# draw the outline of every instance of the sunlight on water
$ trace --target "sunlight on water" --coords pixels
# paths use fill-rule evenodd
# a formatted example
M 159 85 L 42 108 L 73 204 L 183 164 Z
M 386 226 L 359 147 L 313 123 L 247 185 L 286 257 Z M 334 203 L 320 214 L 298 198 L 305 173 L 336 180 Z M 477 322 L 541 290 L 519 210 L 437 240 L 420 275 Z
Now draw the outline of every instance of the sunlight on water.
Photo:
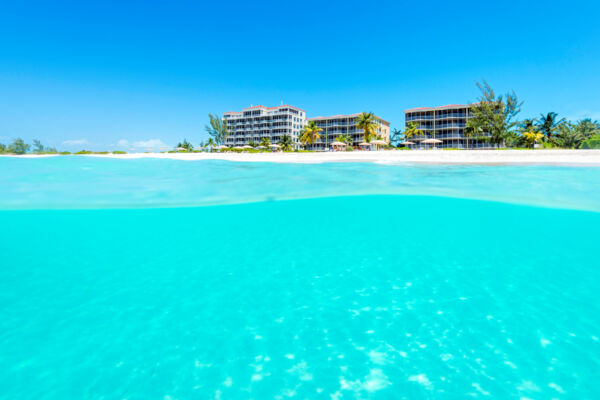
M 441 194 L 598 210 L 598 169 L 542 167 L 380 166 L 369 164 L 293 165 L 240 164 L 221 162 L 189 163 L 165 160 L 52 160 L 44 164 L 21 159 L 1 171 L 0 207 L 25 209 L 1 211 L 0 250 L 0 399 L 288 399 L 330 399 L 600 398 L 596 372 L 600 367 L 600 272 L 597 259 L 600 213 L 570 209 L 545 208 L 437 196 Z M 136 208 L 162 204 L 173 208 L 76 210 L 25 210 L 46 205 L 53 207 Z M 183 208 L 175 206 L 283 198 L 299 200 Z M 406 191 L 413 193 L 435 191 L 436 196 L 357 195 L 366 192 Z

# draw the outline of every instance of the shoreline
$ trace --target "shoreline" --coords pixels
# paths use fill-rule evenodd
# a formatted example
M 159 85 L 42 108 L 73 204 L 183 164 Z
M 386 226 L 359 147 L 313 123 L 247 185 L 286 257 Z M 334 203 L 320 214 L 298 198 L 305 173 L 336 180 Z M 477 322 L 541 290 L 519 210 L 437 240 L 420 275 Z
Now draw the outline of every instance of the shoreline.
M 383 150 L 377 151 L 286 153 L 279 152 L 275 153 L 144 153 L 67 155 L 69 156 L 126 159 L 157 158 L 189 161 L 212 160 L 221 160 L 239 162 L 309 163 L 352 162 L 369 162 L 385 164 L 419 163 L 430 164 L 467 164 L 496 165 L 507 164 L 511 165 L 528 164 L 551 165 L 600 166 L 600 150 L 456 150 L 452 151 L 444 150 Z M 62 155 L 43 155 L 27 154 L 25 155 L 0 155 L 0 157 L 34 158 L 58 157 Z

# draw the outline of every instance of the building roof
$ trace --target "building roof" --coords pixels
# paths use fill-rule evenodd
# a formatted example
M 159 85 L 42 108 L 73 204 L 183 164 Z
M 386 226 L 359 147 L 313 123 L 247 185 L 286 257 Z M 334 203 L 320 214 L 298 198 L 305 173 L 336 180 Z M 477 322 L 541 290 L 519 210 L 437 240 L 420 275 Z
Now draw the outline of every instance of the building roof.
M 249 110 L 253 109 L 260 108 L 268 110 L 274 110 L 282 108 L 293 108 L 300 111 L 304 112 L 306 111 L 297 107 L 285 104 L 284 105 L 280 105 L 275 107 L 267 107 L 260 105 L 243 108 L 242 110 Z M 222 114 L 240 114 L 243 112 L 228 111 L 224 113 Z
M 447 105 L 435 107 L 421 107 L 404 110 L 404 112 L 425 111 L 439 110 L 448 109 L 463 108 L 467 108 L 471 106 L 468 104 L 449 104 L 451 105 Z
M 309 121 L 316 120 L 323 120 L 341 118 L 350 118 L 357 117 L 363 113 L 353 113 L 355 114 L 351 114 L 345 115 L 342 114 L 330 116 L 323 117 L 325 116 L 320 116 L 309 118 L 308 119 Z M 389 125 L 390 123 L 387 121 L 377 116 L 375 116 L 377 119 Z

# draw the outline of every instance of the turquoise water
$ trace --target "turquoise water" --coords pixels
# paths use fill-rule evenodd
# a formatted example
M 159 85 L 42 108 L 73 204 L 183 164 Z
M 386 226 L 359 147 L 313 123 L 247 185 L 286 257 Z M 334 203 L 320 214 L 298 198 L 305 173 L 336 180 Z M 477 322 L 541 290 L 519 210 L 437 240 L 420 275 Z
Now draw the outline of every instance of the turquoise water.
M 40 160 L 0 158 L 0 354 L 0 399 L 418 399 L 510 398 L 521 399 L 599 399 L 600 321 L 598 242 L 600 235 L 600 168 L 349 164 L 293 165 L 228 163 L 220 161 L 118 160 L 66 157 Z

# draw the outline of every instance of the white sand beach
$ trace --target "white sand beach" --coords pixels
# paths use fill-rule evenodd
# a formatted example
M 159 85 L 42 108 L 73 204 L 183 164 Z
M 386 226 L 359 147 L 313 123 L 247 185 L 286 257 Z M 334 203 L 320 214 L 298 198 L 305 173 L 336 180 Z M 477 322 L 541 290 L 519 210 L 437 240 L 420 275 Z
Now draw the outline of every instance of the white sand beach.
M 83 157 L 117 158 L 124 159 L 155 158 L 183 160 L 189 161 L 202 160 L 222 160 L 244 162 L 310 163 L 341 162 L 411 163 L 475 164 L 533 164 L 556 165 L 593 165 L 600 166 L 600 150 L 462 150 L 458 151 L 436 150 L 422 150 L 394 151 L 361 151 L 347 152 L 267 153 L 133 153 L 129 154 L 85 155 Z M 49 155 L 30 155 L 14 156 L 15 157 L 49 157 Z

